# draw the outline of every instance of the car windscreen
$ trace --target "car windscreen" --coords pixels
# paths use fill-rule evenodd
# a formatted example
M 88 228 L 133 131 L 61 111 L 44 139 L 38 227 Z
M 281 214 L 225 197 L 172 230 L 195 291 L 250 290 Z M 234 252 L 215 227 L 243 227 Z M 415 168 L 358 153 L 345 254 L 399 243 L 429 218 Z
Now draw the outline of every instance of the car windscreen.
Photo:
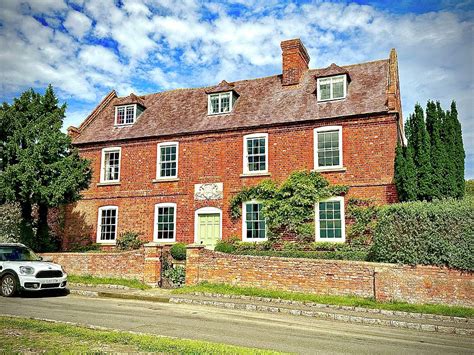
M 24 247 L 12 246 L 0 246 L 0 261 L 39 261 L 42 259 L 36 255 L 32 250 Z

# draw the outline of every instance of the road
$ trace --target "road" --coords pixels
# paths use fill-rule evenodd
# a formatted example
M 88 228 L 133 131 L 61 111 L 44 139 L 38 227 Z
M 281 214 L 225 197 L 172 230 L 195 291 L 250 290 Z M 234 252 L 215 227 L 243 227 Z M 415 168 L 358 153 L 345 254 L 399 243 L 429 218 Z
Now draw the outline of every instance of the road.
M 21 316 L 72 322 L 138 332 L 192 339 L 196 339 L 245 346 L 308 354 L 326 353 L 331 354 L 451 354 L 472 353 L 474 348 L 474 339 L 460 336 L 421 332 L 390 328 L 358 325 L 319 319 L 278 314 L 255 313 L 190 305 L 181 305 L 127 300 L 92 298 L 69 295 L 60 297 L 30 297 L 0 298 L 0 314 Z

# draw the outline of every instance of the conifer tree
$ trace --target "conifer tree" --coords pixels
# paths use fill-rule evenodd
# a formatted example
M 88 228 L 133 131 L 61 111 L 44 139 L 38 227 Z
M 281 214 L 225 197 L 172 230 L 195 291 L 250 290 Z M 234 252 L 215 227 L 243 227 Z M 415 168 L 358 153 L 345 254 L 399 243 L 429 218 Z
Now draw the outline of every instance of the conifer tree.
M 418 103 L 415 107 L 415 113 L 410 118 L 408 147 L 413 150 L 413 157 L 417 178 L 417 198 L 420 200 L 432 200 L 432 189 L 433 185 L 432 176 L 432 169 L 430 151 L 430 140 L 425 123 L 423 109 Z
M 416 172 L 413 160 L 413 154 L 411 148 L 398 145 L 396 149 L 395 166 L 395 181 L 398 193 L 398 197 L 400 201 L 412 201 L 416 200 L 417 196 Z
M 0 110 L 0 134 L 1 158 L 3 165 L 3 169 L 0 174 L 0 202 L 19 202 L 22 212 L 21 233 L 23 240 L 39 251 L 48 249 L 50 242 L 47 217 L 49 208 L 78 200 L 80 196 L 79 192 L 88 186 L 91 176 L 89 162 L 79 157 L 77 150 L 72 147 L 70 138 L 61 131 L 66 109 L 66 105 L 59 106 L 58 101 L 50 85 L 44 95 L 35 92 L 31 89 L 25 92 L 10 105 L 4 103 Z M 35 224 L 31 213 L 35 205 L 38 209 L 38 219 Z
M 452 155 L 454 163 L 455 193 L 454 197 L 458 198 L 462 198 L 465 193 L 465 181 L 464 177 L 465 171 L 465 152 L 463 143 L 461 123 L 458 119 L 458 114 L 455 101 L 452 101 L 451 106 L 450 115 L 450 119 L 452 123 L 453 129 L 453 146 Z
M 441 136 L 442 123 L 444 119 L 445 113 L 441 108 L 439 101 L 436 104 L 432 101 L 428 101 L 426 111 L 426 126 L 430 139 L 430 153 L 432 168 L 432 198 L 437 198 L 439 199 L 447 196 L 449 183 L 446 175 L 447 169 L 447 155 L 445 146 Z

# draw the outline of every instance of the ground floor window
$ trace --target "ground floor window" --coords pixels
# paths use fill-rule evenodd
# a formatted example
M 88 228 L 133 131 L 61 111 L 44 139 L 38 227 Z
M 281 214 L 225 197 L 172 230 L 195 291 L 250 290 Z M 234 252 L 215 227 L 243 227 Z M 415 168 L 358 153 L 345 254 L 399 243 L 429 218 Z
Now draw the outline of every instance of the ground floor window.
M 243 203 L 242 213 L 243 217 L 243 241 L 262 241 L 267 239 L 266 228 L 266 222 L 262 212 L 263 204 L 255 201 L 252 201 Z
M 118 206 L 105 206 L 99 208 L 98 219 L 97 243 L 115 243 L 117 234 L 118 212 Z
M 176 229 L 176 203 L 161 203 L 156 205 L 155 206 L 155 210 L 154 237 L 155 241 L 163 241 L 170 242 L 175 241 Z
M 316 241 L 341 242 L 345 241 L 345 228 L 344 205 L 344 197 L 336 197 L 321 201 L 316 204 Z

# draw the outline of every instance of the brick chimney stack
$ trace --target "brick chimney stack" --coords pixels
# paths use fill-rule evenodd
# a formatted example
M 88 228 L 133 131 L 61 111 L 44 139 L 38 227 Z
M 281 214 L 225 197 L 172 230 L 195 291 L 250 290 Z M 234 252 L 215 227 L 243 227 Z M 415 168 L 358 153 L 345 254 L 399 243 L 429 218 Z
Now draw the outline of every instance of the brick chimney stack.
M 309 68 L 308 66 L 310 59 L 306 49 L 300 39 L 292 39 L 281 42 L 282 56 L 282 66 L 283 70 L 282 85 L 293 85 L 298 84 L 301 77 L 304 72 Z

